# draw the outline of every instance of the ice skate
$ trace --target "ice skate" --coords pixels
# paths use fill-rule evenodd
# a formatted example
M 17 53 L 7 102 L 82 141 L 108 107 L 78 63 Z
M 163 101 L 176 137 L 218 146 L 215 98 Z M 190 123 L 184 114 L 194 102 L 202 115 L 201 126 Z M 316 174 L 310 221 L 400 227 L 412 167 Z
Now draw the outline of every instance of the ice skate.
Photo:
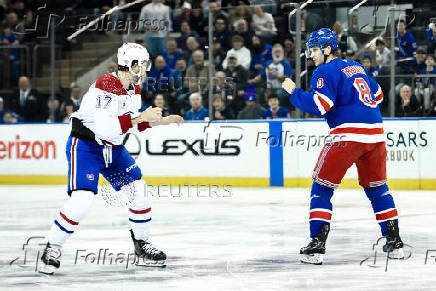
M 60 262 L 61 252 L 59 248 L 53 247 L 48 242 L 41 257 L 41 265 L 39 269 L 39 272 L 44 274 L 53 275 L 56 270 L 60 267 Z
M 388 220 L 387 223 L 388 234 L 386 236 L 386 243 L 383 247 L 383 251 L 388 253 L 388 257 L 391 259 L 404 259 L 403 244 L 403 243 L 399 235 L 399 233 L 398 222 L 394 220 Z
M 132 229 L 130 231 L 133 242 L 135 250 L 136 260 L 135 258 L 135 263 L 137 266 L 158 267 L 165 267 L 166 258 L 166 254 L 152 245 L 152 243 L 148 240 L 139 240 L 135 239 Z
M 307 246 L 300 249 L 300 262 L 305 263 L 319 265 L 323 264 L 323 257 L 325 253 L 325 245 L 326 241 L 330 228 L 328 224 L 322 226 L 320 234 L 313 236 L 311 242 Z

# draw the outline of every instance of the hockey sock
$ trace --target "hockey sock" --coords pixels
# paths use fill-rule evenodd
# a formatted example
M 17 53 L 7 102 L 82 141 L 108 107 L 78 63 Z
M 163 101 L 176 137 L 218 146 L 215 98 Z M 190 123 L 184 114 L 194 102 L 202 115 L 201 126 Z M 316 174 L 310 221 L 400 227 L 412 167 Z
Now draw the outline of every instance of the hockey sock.
M 393 198 L 389 192 L 388 186 L 386 184 L 379 186 L 375 187 L 363 188 L 366 194 L 370 201 L 378 223 L 379 223 L 381 230 L 383 236 L 387 235 L 387 231 L 386 222 L 388 220 L 398 220 L 398 215 Z
M 334 189 L 326 186 L 321 185 L 315 182 L 313 182 L 311 193 L 310 208 L 310 215 L 309 219 L 310 229 L 310 237 L 317 235 L 321 232 L 321 227 L 326 224 L 330 224 L 332 213 L 332 205 L 330 201 L 333 195 Z
M 94 194 L 93 192 L 84 190 L 76 190 L 71 193 L 71 196 L 60 212 L 59 212 L 54 221 L 48 236 L 48 241 L 52 244 L 62 246 L 68 237 L 71 236 L 78 227 L 80 221 L 85 218 L 89 211 L 93 200 Z
M 122 188 L 127 186 L 134 191 L 134 196 L 129 205 L 129 222 L 132 230 L 136 239 L 145 240 L 148 238 L 150 230 L 151 212 L 151 199 L 150 195 L 145 193 L 146 184 L 142 179 L 134 181 L 128 185 L 121 187 L 124 191 L 126 189 Z

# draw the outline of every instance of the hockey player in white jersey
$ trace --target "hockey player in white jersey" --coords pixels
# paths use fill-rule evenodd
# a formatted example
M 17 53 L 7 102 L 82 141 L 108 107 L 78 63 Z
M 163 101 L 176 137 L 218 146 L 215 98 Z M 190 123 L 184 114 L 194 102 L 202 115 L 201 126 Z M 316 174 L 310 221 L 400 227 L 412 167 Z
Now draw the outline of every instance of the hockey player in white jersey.
M 141 92 L 140 85 L 151 65 L 148 52 L 143 46 L 135 43 L 125 43 L 118 50 L 118 71 L 101 76 L 96 82 L 91 85 L 88 91 L 84 96 L 79 110 L 72 115 L 72 130 L 66 146 L 66 151 L 68 163 L 68 193 L 70 197 L 53 222 L 48 238 L 48 242 L 41 258 L 41 267 L 39 271 L 46 274 L 53 274 L 60 265 L 60 247 L 77 229 L 79 224 L 85 217 L 89 211 L 94 197 L 97 193 L 99 174 L 103 175 L 117 191 L 130 191 L 129 214 L 130 231 L 137 258 L 136 264 L 151 266 L 165 266 L 166 254 L 152 245 L 149 240 L 149 233 L 151 217 L 150 196 L 145 194 L 145 182 L 141 179 L 142 175 L 140 169 L 122 144 L 125 134 L 132 132 L 145 130 L 152 126 L 183 122 L 183 118 L 177 115 L 172 115 L 162 118 L 161 109 L 156 107 L 140 112 L 141 104 Z

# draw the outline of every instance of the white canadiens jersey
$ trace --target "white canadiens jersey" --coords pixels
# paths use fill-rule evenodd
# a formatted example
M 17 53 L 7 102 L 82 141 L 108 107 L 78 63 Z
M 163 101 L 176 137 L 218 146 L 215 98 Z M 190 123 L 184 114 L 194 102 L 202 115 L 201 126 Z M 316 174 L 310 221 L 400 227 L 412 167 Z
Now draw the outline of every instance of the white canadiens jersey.
M 131 119 L 131 115 L 137 116 L 141 105 L 141 89 L 137 84 L 130 90 L 126 90 L 122 85 L 116 73 L 106 74 L 100 77 L 96 82 L 92 84 L 87 92 L 84 96 L 78 112 L 73 113 L 72 117 L 78 118 L 81 122 L 95 134 L 95 140 L 102 145 L 102 141 L 106 143 L 117 145 L 121 144 L 126 133 L 134 131 L 142 131 L 149 127 L 149 123 L 145 122 L 132 126 Z

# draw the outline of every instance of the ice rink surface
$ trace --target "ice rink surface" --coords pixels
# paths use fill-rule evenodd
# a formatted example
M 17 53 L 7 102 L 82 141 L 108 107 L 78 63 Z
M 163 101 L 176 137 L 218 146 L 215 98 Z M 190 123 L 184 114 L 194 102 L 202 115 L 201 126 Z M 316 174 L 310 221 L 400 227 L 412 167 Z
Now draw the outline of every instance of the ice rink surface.
M 44 236 L 50 227 L 53 219 L 67 198 L 64 186 L 0 186 L 0 290 L 7 290 L 173 290 L 359 290 L 436 290 L 436 192 L 393 191 L 400 217 L 400 231 L 404 242 L 410 245 L 405 252 L 411 257 L 405 260 L 386 260 L 386 256 L 380 252 L 382 241 L 372 249 L 380 234 L 368 200 L 361 190 L 337 190 L 333 199 L 334 212 L 324 265 L 320 266 L 306 265 L 299 262 L 299 248 L 308 243 L 308 213 L 309 189 L 269 188 L 231 188 L 232 197 L 208 197 L 207 191 L 199 193 L 194 189 L 177 193 L 161 193 L 153 199 L 152 242 L 168 254 L 167 267 L 159 269 L 128 266 L 122 260 L 109 262 L 110 256 L 105 256 L 105 264 L 96 258 L 100 249 L 108 249 L 107 253 L 130 253 L 133 247 L 128 231 L 127 208 L 118 208 L 108 205 L 98 194 L 90 214 L 81 224 L 79 229 L 64 245 L 61 267 L 54 277 L 35 273 L 36 245 L 43 240 L 34 237 L 25 248 L 27 254 L 25 263 L 23 245 L 30 237 Z M 230 196 L 228 192 L 219 194 Z

